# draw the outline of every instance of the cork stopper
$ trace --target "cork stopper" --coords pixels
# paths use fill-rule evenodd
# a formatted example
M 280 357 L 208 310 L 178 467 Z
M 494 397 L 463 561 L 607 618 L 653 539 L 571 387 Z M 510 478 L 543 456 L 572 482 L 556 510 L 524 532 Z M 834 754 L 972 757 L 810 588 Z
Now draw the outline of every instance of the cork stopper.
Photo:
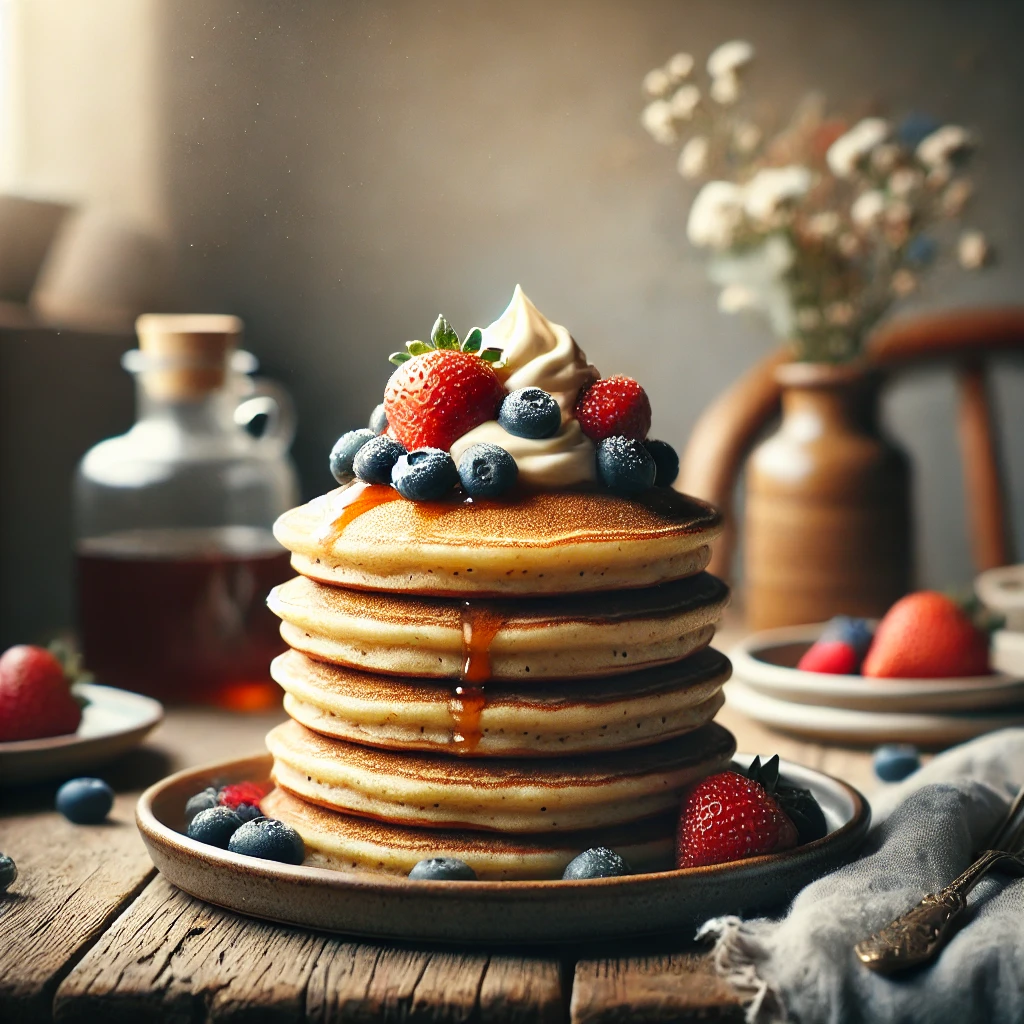
M 154 398 L 166 400 L 185 400 L 201 397 L 224 386 L 228 375 L 231 355 L 241 340 L 243 323 L 237 316 L 217 314 L 145 314 L 138 317 L 135 325 L 143 358 L 142 368 L 146 390 Z

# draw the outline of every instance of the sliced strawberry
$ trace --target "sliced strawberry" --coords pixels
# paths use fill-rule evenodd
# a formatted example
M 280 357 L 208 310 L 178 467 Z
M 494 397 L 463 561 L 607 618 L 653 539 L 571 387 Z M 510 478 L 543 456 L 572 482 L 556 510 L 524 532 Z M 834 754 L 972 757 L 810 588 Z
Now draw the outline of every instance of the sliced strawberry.
M 265 787 L 249 781 L 244 781 L 239 783 L 227 785 L 220 789 L 217 796 L 218 803 L 233 810 L 243 803 L 258 807 L 260 802 L 266 795 L 267 791 Z
M 849 644 L 842 641 L 820 640 L 812 645 L 799 660 L 797 668 L 803 671 L 841 675 L 856 674 L 861 660 L 855 649 Z
M 633 379 L 623 376 L 613 376 L 595 382 L 582 390 L 577 399 L 575 414 L 583 433 L 596 442 L 612 436 L 622 436 L 634 440 L 644 440 L 650 429 L 652 416 L 650 402 L 643 388 Z
M 81 709 L 71 692 L 68 678 L 60 661 L 49 650 L 27 645 L 10 647 L 0 658 L 0 741 L 27 740 L 76 733 L 81 721 Z

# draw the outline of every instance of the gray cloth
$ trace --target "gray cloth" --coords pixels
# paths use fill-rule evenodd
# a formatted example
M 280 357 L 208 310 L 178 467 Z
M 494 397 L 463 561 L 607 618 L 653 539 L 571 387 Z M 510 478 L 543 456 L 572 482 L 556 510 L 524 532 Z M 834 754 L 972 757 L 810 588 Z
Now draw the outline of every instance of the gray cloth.
M 815 1022 L 884 1022 L 1010 1024 L 1024 1023 L 1024 879 L 998 874 L 983 879 L 971 894 L 966 922 L 932 965 L 899 980 L 877 975 L 860 965 L 852 946 L 913 906 L 924 894 L 943 888 L 967 867 L 1024 779 L 1024 728 L 993 733 L 943 753 L 904 782 L 885 790 L 873 800 L 874 823 L 859 859 L 804 888 L 781 920 L 718 918 L 706 923 L 698 935 L 716 938 L 715 957 L 719 972 L 750 1000 L 746 1019 L 757 1024 L 780 1021 Z

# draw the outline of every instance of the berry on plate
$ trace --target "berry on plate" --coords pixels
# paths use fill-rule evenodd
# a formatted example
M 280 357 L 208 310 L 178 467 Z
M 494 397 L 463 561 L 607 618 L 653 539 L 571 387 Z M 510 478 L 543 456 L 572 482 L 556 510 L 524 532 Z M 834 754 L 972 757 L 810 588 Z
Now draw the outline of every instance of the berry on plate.
M 920 767 L 920 756 L 916 747 L 908 744 L 885 744 L 875 749 L 872 759 L 873 768 L 877 777 L 883 781 L 890 782 L 899 782 L 906 778 Z
M 185 805 L 185 821 L 186 827 L 199 812 L 218 806 L 218 791 L 215 787 L 211 786 L 189 798 Z
M 329 467 L 333 477 L 340 484 L 345 484 L 353 478 L 353 460 L 360 450 L 368 441 L 377 436 L 377 432 L 367 428 L 362 428 L 345 433 L 339 438 L 332 449 L 329 459 Z
M 641 441 L 620 436 L 607 437 L 599 443 L 596 456 L 597 474 L 602 484 L 615 493 L 623 495 L 637 494 L 650 489 L 654 484 L 656 473 L 655 461 Z
M 902 598 L 888 611 L 880 623 L 862 668 L 863 676 L 882 678 L 935 678 L 980 676 L 990 673 L 988 635 L 977 627 L 960 606 L 947 595 L 931 591 L 921 591 Z
M 231 836 L 227 847 L 230 852 L 288 864 L 301 865 L 305 857 L 305 849 L 303 841 L 299 833 L 279 820 L 261 817 L 242 823 Z
M 575 412 L 583 433 L 596 442 L 617 434 L 640 442 L 646 437 L 651 425 L 651 405 L 645 391 L 634 379 L 618 375 L 596 381 L 582 390 L 578 396 Z
M 235 831 L 242 826 L 242 820 L 234 811 L 227 807 L 220 805 L 199 812 L 189 824 L 186 833 L 188 837 L 197 841 L 223 849 L 227 849 L 230 840 Z
M 458 464 L 458 474 L 463 488 L 468 495 L 475 498 L 485 497 L 490 498 L 497 497 L 509 490 L 516 482 L 518 474 L 518 467 L 514 459 L 503 447 L 487 443 L 479 443 L 469 447 L 464 453 Z
M 726 771 L 705 778 L 688 789 L 683 798 L 677 836 L 676 867 L 686 868 L 727 862 L 790 849 L 797 845 L 798 833 L 795 825 L 761 784 L 735 771 Z
M 373 484 L 390 484 L 392 471 L 396 463 L 406 452 L 406 448 L 388 435 L 380 435 L 368 440 L 358 451 L 353 460 L 353 470 L 356 477 L 365 482 Z
M 399 364 L 387 385 L 383 404 L 390 431 L 409 450 L 426 447 L 448 450 L 454 441 L 481 423 L 495 419 L 505 393 L 504 387 L 491 365 L 502 357 L 499 349 L 481 350 L 481 332 L 474 328 L 460 347 L 458 336 L 445 319 L 439 316 L 431 333 L 431 343 L 416 341 L 407 343 L 408 353 L 394 353 L 390 360 Z
M 254 819 L 264 817 L 260 808 L 257 804 L 241 803 L 234 808 L 234 812 L 240 819 L 244 823 L 254 820 Z
M 666 442 L 658 440 L 646 440 L 644 445 L 654 460 L 656 468 L 656 473 L 654 485 L 660 487 L 670 486 L 678 476 L 680 465 L 679 457 L 674 448 Z
M 18 871 L 14 860 L 9 856 L 5 854 L 0 854 L 0 893 L 5 892 L 16 880 L 18 876 Z
M 468 881 L 476 880 L 477 876 L 472 867 L 457 858 L 443 857 L 436 857 L 419 861 L 410 871 L 408 877 L 415 880 Z
M 414 450 L 402 455 L 395 464 L 391 476 L 391 483 L 403 497 L 416 501 L 428 501 L 440 499 L 454 488 L 459 480 L 459 473 L 451 456 L 447 451 L 426 447 Z
M 98 824 L 105 820 L 113 805 L 115 793 L 107 783 L 100 779 L 83 777 L 71 780 L 65 783 L 57 790 L 55 802 L 56 809 L 74 824 Z
M 778 755 L 774 755 L 762 764 L 759 756 L 754 758 L 745 774 L 764 788 L 768 795 L 773 797 L 797 829 L 799 846 L 824 837 L 828 830 L 827 823 L 820 805 L 809 790 L 795 786 L 785 781 L 780 774 L 780 763 Z
M 388 428 L 388 422 L 383 403 L 381 403 L 376 406 L 371 414 L 368 425 L 369 429 L 376 435 L 382 434 L 386 432 Z
M 36 646 L 18 645 L 7 649 L 0 658 L 0 741 L 19 741 L 71 734 L 77 731 L 81 721 L 81 709 L 71 692 L 69 679 L 61 662 L 48 650 Z
M 220 805 L 225 806 L 233 810 L 237 809 L 239 805 L 246 804 L 258 806 L 260 802 L 267 794 L 267 788 L 259 784 L 247 781 L 222 786 L 217 793 L 217 801 Z
M 873 629 L 866 620 L 844 616 L 836 616 L 828 622 L 817 640 L 803 655 L 797 665 L 799 670 L 830 674 L 855 674 L 859 672 L 863 661 L 873 639 Z
M 500 406 L 497 423 L 505 430 L 514 436 L 532 439 L 543 439 L 551 437 L 557 433 L 561 425 L 561 409 L 553 397 L 547 392 L 537 387 L 527 387 L 509 393 Z
M 581 880 L 624 876 L 632 873 L 628 863 L 618 854 L 605 846 L 586 850 L 573 859 L 566 867 L 562 876 L 563 880 Z

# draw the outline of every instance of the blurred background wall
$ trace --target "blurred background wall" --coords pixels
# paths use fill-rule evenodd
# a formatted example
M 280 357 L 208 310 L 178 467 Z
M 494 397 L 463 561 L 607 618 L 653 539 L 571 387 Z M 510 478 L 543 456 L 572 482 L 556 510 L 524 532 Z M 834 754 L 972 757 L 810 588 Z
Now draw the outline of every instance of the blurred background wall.
M 440 310 L 462 331 L 500 314 L 517 280 L 550 318 L 567 325 L 598 367 L 635 376 L 651 392 L 656 434 L 681 447 L 702 407 L 775 343 L 760 323 L 720 316 L 700 258 L 683 236 L 691 191 L 674 172 L 675 151 L 654 145 L 639 125 L 641 75 L 681 48 L 702 56 L 725 38 L 747 37 L 759 51 L 748 85 L 762 102 L 784 113 L 811 86 L 826 92 L 836 109 L 859 114 L 878 102 L 895 116 L 918 109 L 972 128 L 983 140 L 969 222 L 986 231 L 1000 258 L 985 274 L 938 273 L 906 309 L 1021 301 L 1024 140 L 1024 65 L 1019 56 L 1024 4 L 946 0 L 717 0 L 517 0 L 505 3 L 326 0 L 3 0 L 0 12 L 0 189 L 49 195 L 111 213 L 161 239 L 174 275 L 160 296 L 167 307 L 239 313 L 247 323 L 247 346 L 294 392 L 302 421 L 295 451 L 308 495 L 329 487 L 325 456 L 337 434 L 365 420 L 389 373 L 385 355 L 410 337 L 423 336 Z M 886 396 L 887 423 L 915 456 L 921 578 L 929 585 L 970 579 L 954 433 L 952 380 L 939 371 L 905 378 Z M 995 373 L 1019 551 L 1024 544 L 1024 370 L 1008 362 Z M 37 381 L 41 400 L 55 375 L 101 394 L 96 374 L 119 373 L 113 358 L 76 367 L 72 356 Z M 74 441 L 83 452 L 109 427 L 109 415 L 79 421 Z M 36 528 L 60 544 L 63 516 L 43 507 Z

